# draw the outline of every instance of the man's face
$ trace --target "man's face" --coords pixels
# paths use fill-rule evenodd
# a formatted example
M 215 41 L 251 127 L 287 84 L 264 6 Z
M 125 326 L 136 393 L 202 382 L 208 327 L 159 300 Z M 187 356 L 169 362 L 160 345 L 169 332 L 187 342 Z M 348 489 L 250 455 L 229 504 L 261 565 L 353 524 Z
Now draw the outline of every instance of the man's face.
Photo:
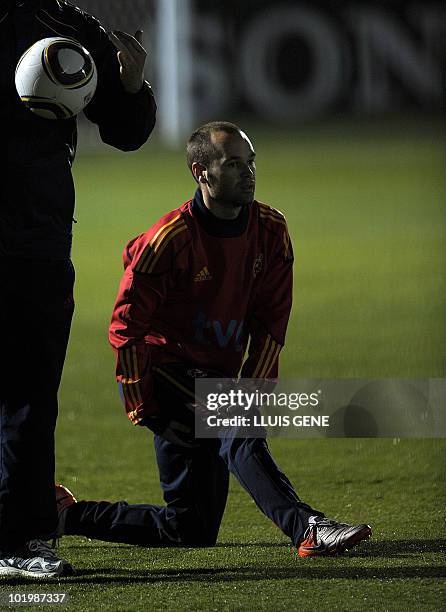
M 231 206 L 239 206 L 251 203 L 254 197 L 255 185 L 255 154 L 252 144 L 246 135 L 242 132 L 238 134 L 229 134 L 225 132 L 212 132 L 211 137 L 211 142 L 215 149 L 216 157 L 210 164 L 206 175 L 209 194 L 213 199 Z

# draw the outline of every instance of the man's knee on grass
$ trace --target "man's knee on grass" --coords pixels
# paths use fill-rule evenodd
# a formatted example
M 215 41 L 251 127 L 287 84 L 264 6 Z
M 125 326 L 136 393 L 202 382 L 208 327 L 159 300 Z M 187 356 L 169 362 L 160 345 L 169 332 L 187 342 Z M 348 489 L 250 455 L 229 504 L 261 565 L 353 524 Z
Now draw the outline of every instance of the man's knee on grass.
M 218 535 L 218 527 L 211 525 L 205 518 L 195 511 L 190 511 L 177 517 L 177 521 L 176 529 L 178 536 L 178 543 L 181 546 L 196 547 L 210 547 L 215 545 Z

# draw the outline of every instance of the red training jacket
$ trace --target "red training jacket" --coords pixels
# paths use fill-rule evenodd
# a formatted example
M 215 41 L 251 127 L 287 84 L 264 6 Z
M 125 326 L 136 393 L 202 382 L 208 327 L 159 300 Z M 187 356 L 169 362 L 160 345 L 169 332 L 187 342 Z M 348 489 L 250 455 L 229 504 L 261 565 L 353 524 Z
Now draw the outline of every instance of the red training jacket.
M 278 374 L 278 356 L 283 345 L 292 302 L 292 248 L 284 216 L 278 210 L 255 200 L 246 212 L 246 227 L 239 236 L 225 237 L 211 235 L 202 222 L 194 199 L 164 216 L 147 231 L 129 242 L 123 254 L 124 270 L 112 316 L 109 338 L 117 356 L 116 376 L 122 386 L 127 415 L 135 425 L 158 409 L 151 400 L 152 388 L 151 366 L 163 362 L 180 361 L 192 366 L 214 369 L 229 377 L 275 378 Z M 243 362 L 249 340 L 247 359 Z

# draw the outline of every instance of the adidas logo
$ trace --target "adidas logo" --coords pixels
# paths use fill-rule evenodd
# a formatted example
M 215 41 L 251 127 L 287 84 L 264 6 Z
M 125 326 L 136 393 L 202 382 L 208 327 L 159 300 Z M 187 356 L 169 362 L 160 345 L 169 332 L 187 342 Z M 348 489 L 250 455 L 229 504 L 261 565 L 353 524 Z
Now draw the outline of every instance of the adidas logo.
M 200 282 L 210 280 L 213 278 L 209 271 L 207 266 L 204 266 L 200 271 L 194 278 L 194 282 Z

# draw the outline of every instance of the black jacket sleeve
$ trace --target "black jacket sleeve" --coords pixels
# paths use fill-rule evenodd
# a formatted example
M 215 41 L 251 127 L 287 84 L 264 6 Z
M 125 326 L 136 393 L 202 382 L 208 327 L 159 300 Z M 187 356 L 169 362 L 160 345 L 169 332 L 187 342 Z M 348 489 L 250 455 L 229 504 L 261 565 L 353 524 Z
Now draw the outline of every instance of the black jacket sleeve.
M 83 42 L 94 58 L 98 72 L 98 82 L 96 92 L 92 100 L 84 111 L 87 118 L 98 125 L 101 138 L 105 143 L 125 151 L 138 149 L 147 141 L 155 125 L 156 109 L 156 103 L 150 86 L 146 81 L 138 93 L 134 94 L 127 93 L 121 84 L 117 51 L 109 39 L 105 30 L 95 18 L 82 12 L 84 23 L 83 32 L 85 36 Z

